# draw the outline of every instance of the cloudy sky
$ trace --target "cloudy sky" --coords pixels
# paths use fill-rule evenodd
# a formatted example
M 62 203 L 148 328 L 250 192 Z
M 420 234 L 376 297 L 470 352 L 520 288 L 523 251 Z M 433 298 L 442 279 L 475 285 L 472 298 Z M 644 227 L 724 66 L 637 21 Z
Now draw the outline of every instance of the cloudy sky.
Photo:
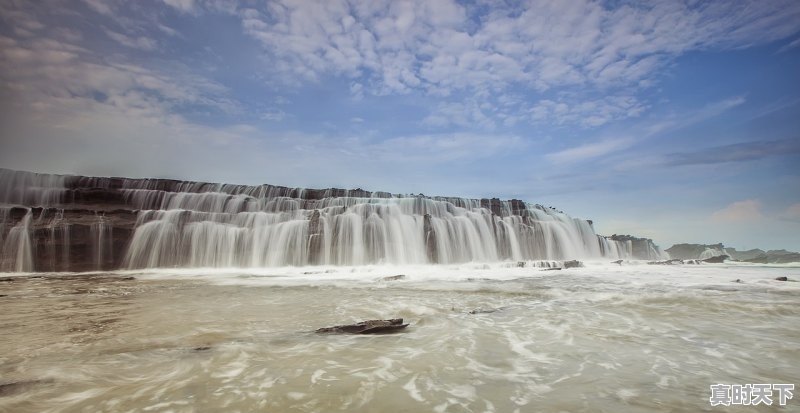
M 518 198 L 555 207 L 593 221 L 600 234 L 627 233 L 650 237 L 665 248 L 677 242 L 722 242 L 740 248 L 800 248 L 800 2 L 795 0 L 687 1 L 405 1 L 227 1 L 223 0 L 103 1 L 0 1 L 0 167 L 44 172 L 186 179 L 253 184 L 266 183 L 305 187 L 339 187 L 452 196 Z

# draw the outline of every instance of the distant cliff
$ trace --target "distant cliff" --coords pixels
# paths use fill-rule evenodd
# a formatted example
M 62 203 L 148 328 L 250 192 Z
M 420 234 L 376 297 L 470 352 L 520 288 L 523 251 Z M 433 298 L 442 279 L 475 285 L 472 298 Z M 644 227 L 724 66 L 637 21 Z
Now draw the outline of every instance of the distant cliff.
M 361 190 L 293 188 L 269 185 L 252 186 L 159 179 L 110 178 L 40 174 L 0 169 L 0 271 L 82 271 L 130 268 L 199 267 L 270 267 L 274 266 L 396 264 L 444 264 L 474 261 L 592 259 L 660 259 L 666 255 L 650 240 L 628 236 L 597 236 L 590 221 L 574 218 L 552 208 L 526 203 L 520 200 L 476 199 L 394 194 Z
M 728 255 L 732 260 L 745 262 L 760 263 L 783 263 L 800 262 L 800 253 L 783 250 L 772 250 L 766 251 L 759 249 L 754 249 L 739 251 L 731 247 L 725 247 L 722 243 L 716 244 L 692 244 L 684 243 L 674 245 L 665 251 L 670 254 L 670 258 L 681 259 L 705 259 L 717 256 Z

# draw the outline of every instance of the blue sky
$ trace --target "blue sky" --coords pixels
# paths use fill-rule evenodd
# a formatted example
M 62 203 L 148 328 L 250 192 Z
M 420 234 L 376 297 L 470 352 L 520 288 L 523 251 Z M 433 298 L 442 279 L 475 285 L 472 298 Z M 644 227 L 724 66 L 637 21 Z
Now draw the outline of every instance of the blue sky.
M 627 233 L 650 237 L 665 248 L 677 242 L 725 243 L 740 248 L 800 248 L 800 1 L 565 1 L 561 2 L 341 1 L 208 1 L 176 0 L 131 2 L 87 0 L 46 2 L 0 1 L 0 167 L 43 172 L 174 178 L 254 184 L 263 183 L 307 187 L 339 187 L 452 196 L 516 198 L 557 207 L 575 216 L 593 219 L 600 234 Z

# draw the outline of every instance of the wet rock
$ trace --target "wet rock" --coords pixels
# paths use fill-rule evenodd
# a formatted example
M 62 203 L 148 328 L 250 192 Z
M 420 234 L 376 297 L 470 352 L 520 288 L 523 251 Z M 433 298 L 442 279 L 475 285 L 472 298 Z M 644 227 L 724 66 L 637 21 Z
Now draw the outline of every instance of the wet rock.
M 499 309 L 488 309 L 479 308 L 469 311 L 469 314 L 486 314 L 493 313 L 499 311 Z
M 395 281 L 407 279 L 405 275 L 396 275 L 394 276 L 389 276 L 381 278 L 379 281 Z
M 524 261 L 518 261 L 516 264 L 516 265 L 518 268 L 522 268 L 526 266 L 526 262 Z
M 742 283 L 744 282 L 740 279 L 737 279 L 733 281 L 736 283 Z
M 620 265 L 622 265 L 623 261 L 621 258 L 620 260 L 614 261 L 612 263 Z
M 370 320 L 348 325 L 342 325 L 317 329 L 315 333 L 342 334 L 365 334 L 388 333 L 396 332 L 403 329 L 410 324 L 403 324 L 403 318 L 398 319 L 378 320 Z
M 119 280 L 123 281 L 129 281 L 136 280 L 136 278 L 131 276 L 132 277 L 124 277 Z
M 577 268 L 582 267 L 584 266 L 582 262 L 577 260 L 568 260 L 570 261 L 565 261 L 563 265 L 563 268 Z
M 426 255 L 430 263 L 438 263 L 437 239 L 437 235 L 432 223 L 432 218 L 430 214 L 423 214 L 423 233 L 426 244 Z
M 784 276 L 779 277 L 775 278 L 775 280 L 780 281 L 788 281 L 788 277 Z
M 42 384 L 52 383 L 54 381 L 51 379 L 43 379 L 39 380 L 20 381 L 0 384 L 0 397 L 13 395 L 18 394 L 24 392 L 28 390 L 32 387 Z
M 563 269 L 560 267 L 554 267 L 550 268 L 546 268 L 542 270 L 544 271 L 548 271 L 561 270 Z
M 730 258 L 728 255 L 720 255 L 718 256 L 712 257 L 702 260 L 703 262 L 710 263 L 722 263 L 726 260 Z
M 0 294 L 0 298 L 5 297 L 9 296 L 5 294 Z
M 657 261 L 651 261 L 646 264 L 650 265 L 670 265 L 683 264 L 683 260 L 679 259 L 669 259 L 671 260 Z
M 2 277 L 4 278 L 0 278 L 0 282 L 13 282 L 14 280 L 13 278 L 9 277 Z
M 198 352 L 207 351 L 211 349 L 213 347 L 207 346 L 201 346 L 193 348 L 193 351 Z

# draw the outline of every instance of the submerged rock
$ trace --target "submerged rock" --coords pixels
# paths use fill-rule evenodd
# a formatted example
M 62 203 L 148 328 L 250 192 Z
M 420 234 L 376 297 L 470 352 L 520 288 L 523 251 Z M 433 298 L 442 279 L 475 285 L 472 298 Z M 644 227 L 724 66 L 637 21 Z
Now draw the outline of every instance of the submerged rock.
M 486 314 L 493 313 L 499 311 L 499 309 L 488 309 L 478 308 L 468 312 L 468 313 L 473 315 L 478 314 Z
M 779 277 L 775 278 L 775 280 L 780 281 L 788 281 L 788 277 L 784 276 Z
M 407 277 L 404 275 L 397 275 L 393 276 L 389 276 L 381 278 L 379 281 L 396 281 L 405 279 Z
M 562 270 L 562 268 L 560 267 L 553 267 L 551 268 L 546 268 L 542 270 L 545 271 L 549 271 L 558 270 Z
M 368 320 L 354 324 L 346 325 L 342 325 L 317 329 L 315 333 L 342 334 L 365 334 L 388 333 L 395 332 L 403 329 L 410 324 L 403 324 L 403 318 L 398 319 L 378 320 Z
M 36 380 L 21 381 L 6 383 L 0 383 L 0 397 L 4 396 L 8 396 L 24 392 L 33 387 L 42 384 L 52 383 L 54 381 L 51 379 L 42 379 Z
M 623 261 L 621 258 L 620 260 L 614 261 L 612 263 L 620 265 L 622 265 Z

